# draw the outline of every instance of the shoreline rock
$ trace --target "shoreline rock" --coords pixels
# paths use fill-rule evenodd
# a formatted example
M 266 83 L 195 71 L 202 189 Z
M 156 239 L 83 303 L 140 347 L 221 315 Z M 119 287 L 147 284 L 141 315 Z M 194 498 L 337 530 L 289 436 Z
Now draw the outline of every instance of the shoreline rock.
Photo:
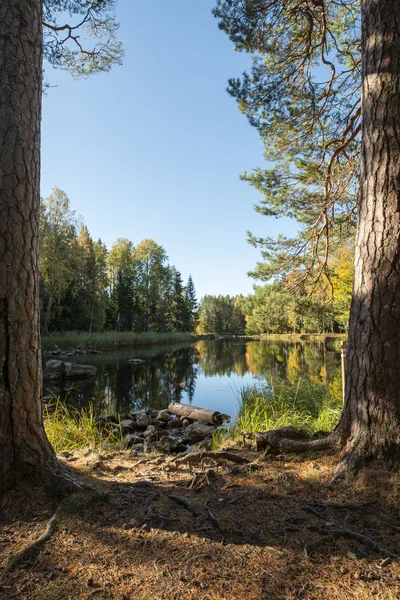
M 84 365 L 58 360 L 48 360 L 43 371 L 43 380 L 57 380 L 72 379 L 89 378 L 95 376 L 97 371 L 96 367 L 89 365 Z

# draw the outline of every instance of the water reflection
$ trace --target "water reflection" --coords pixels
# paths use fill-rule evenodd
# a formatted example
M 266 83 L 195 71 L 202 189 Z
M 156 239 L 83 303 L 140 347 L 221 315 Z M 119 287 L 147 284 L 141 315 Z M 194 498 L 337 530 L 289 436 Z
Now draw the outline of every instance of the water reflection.
M 117 412 L 123 415 L 134 409 L 149 408 L 158 409 L 165 408 L 171 401 L 190 403 L 223 411 L 234 416 L 238 409 L 237 390 L 244 385 L 263 380 L 271 384 L 283 378 L 292 383 L 305 376 L 314 382 L 325 384 L 335 376 L 340 366 L 340 356 L 332 343 L 314 342 L 299 342 L 293 343 L 258 341 L 219 341 L 203 340 L 189 346 L 154 348 L 137 351 L 128 350 L 112 353 L 108 352 L 101 355 L 71 358 L 77 362 L 94 364 L 97 368 L 97 375 L 95 379 L 64 385 L 45 385 L 44 394 L 54 394 L 76 406 L 84 406 L 91 402 L 98 411 Z M 140 364 L 129 364 L 131 358 L 140 358 L 146 362 Z

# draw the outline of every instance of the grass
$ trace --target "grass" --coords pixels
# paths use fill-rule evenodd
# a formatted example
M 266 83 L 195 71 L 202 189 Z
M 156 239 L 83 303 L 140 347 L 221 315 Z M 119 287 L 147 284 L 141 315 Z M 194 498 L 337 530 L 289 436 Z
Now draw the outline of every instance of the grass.
M 178 343 L 197 339 L 200 337 L 193 333 L 170 333 L 148 332 L 141 333 L 108 331 L 110 332 L 95 332 L 91 334 L 81 331 L 72 331 L 68 332 L 56 332 L 50 333 L 42 337 L 42 350 L 54 350 L 56 346 L 62 350 L 73 349 L 95 349 L 146 346 L 159 344 L 172 343 Z
M 113 426 L 99 427 L 96 423 L 96 416 L 94 412 L 93 406 L 79 410 L 69 407 L 64 403 L 58 401 L 54 404 L 44 408 L 44 423 L 47 436 L 50 442 L 57 453 L 62 452 L 69 452 L 80 449 L 89 449 L 99 451 L 106 449 L 110 449 L 123 448 L 123 437 L 122 430 L 116 433 Z
M 261 432 L 279 428 L 289 425 L 304 429 L 311 434 L 320 431 L 331 431 L 338 422 L 342 409 L 341 386 L 340 381 L 334 380 L 330 386 L 326 387 L 307 380 L 300 380 L 295 384 L 290 384 L 286 382 L 280 382 L 272 386 L 248 386 L 240 389 L 240 411 L 235 425 L 231 429 L 218 431 L 213 440 L 213 446 L 218 447 L 228 438 L 235 440 L 241 437 L 243 433 Z

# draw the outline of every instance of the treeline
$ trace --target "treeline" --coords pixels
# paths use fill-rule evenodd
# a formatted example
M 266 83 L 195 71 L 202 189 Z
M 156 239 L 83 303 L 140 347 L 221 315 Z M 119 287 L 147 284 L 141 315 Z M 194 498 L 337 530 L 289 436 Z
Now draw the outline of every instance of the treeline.
M 79 330 L 86 331 L 99 331 L 103 330 L 177 332 L 195 330 L 198 306 L 194 284 L 190 275 L 185 286 L 181 274 L 174 266 L 170 265 L 164 248 L 151 239 L 145 239 L 136 245 L 126 238 L 118 238 L 109 251 L 101 240 L 93 240 L 86 226 L 80 223 L 70 205 L 68 196 L 58 188 L 54 188 L 52 194 L 41 203 L 40 227 L 40 295 L 42 332 Z
M 331 275 L 329 283 L 322 278 L 317 285 L 306 285 L 294 292 L 287 278 L 273 283 L 254 287 L 254 293 L 246 297 L 214 296 L 205 296 L 199 306 L 198 329 L 199 333 L 210 333 L 220 335 L 264 334 L 275 333 L 323 333 L 346 332 L 348 322 L 353 280 L 353 247 L 347 246 L 341 248 L 330 262 Z

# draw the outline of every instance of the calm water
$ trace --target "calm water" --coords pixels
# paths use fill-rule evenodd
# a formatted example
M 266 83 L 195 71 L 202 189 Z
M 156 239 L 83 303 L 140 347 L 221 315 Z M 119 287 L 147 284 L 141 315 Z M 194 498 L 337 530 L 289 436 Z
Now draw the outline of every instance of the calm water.
M 301 342 L 291 343 L 271 341 L 215 341 L 207 340 L 184 346 L 154 347 L 146 349 L 109 352 L 98 355 L 68 358 L 68 360 L 97 366 L 97 377 L 90 380 L 65 384 L 61 387 L 53 382 L 45 387 L 44 393 L 59 395 L 75 406 L 86 406 L 91 402 L 99 413 L 104 410 L 121 414 L 128 413 L 133 409 L 149 408 L 158 409 L 166 408 L 171 401 L 175 401 L 218 410 L 234 417 L 238 414 L 240 388 L 249 384 L 266 382 L 270 384 L 282 378 L 294 384 L 301 376 L 323 384 L 336 375 L 340 367 L 340 355 L 333 342 Z M 133 358 L 144 359 L 144 364 L 131 364 L 127 361 Z

